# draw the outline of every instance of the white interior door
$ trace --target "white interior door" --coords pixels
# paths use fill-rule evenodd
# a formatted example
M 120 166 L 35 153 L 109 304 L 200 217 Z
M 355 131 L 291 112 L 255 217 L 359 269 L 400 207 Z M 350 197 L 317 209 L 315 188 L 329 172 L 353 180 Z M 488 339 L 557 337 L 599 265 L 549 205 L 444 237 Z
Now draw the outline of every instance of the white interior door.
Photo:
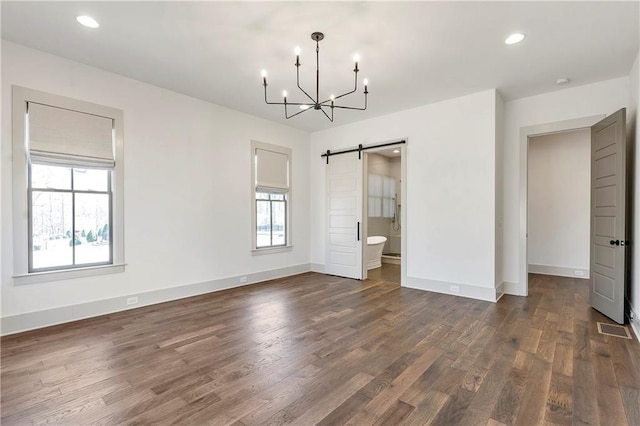
M 619 324 L 624 324 L 625 267 L 626 235 L 625 213 L 626 203 L 626 148 L 625 109 L 621 109 L 593 126 L 591 130 L 591 273 L 590 305 Z
M 330 156 L 329 162 L 326 166 L 326 187 L 327 229 L 325 270 L 328 274 L 357 279 L 362 279 L 362 258 L 363 250 L 362 237 L 363 233 L 362 224 L 363 197 L 362 193 L 363 161 L 358 158 L 358 152 Z

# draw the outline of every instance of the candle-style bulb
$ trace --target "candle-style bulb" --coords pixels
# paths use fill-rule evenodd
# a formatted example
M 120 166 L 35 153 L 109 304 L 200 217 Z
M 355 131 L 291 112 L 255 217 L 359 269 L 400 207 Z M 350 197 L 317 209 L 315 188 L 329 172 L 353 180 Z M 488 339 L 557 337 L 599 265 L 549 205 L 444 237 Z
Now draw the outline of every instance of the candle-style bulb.
M 261 72 L 261 75 L 264 79 L 267 75 L 267 72 L 264 68 Z
M 263 80 L 263 84 L 266 88 L 267 83 L 266 81 L 267 71 L 263 69 L 261 72 L 261 73 Z
M 287 96 L 287 92 L 285 89 L 282 93 L 283 97 L 286 98 Z
M 367 86 L 369 81 L 368 80 L 366 77 L 363 82 L 364 85 Z
M 295 51 L 296 59 L 295 66 L 298 67 L 300 66 L 300 56 L 301 50 L 299 46 L 296 46 L 294 50 Z
M 335 99 L 335 95 L 331 94 L 330 97 L 331 101 L 334 101 Z
M 360 61 L 360 57 L 359 54 L 355 54 L 353 59 L 355 63 L 358 63 Z

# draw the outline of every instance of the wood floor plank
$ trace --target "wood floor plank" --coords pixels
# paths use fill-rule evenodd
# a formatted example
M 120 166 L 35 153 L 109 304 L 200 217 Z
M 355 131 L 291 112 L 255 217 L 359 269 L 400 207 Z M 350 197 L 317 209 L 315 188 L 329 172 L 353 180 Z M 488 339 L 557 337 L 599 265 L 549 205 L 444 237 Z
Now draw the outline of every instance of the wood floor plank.
M 600 422 L 619 425 L 628 425 L 625 413 L 621 391 L 619 391 L 614 369 L 608 349 L 604 344 L 597 344 L 594 349 L 594 368 L 598 385 L 596 390 L 598 405 L 598 409 L 600 416 Z
M 420 401 L 415 408 L 415 410 L 407 417 L 406 422 L 407 425 L 422 425 L 431 424 L 442 408 L 446 404 L 450 397 L 446 394 L 436 391 L 429 391 L 424 393 Z
M 528 377 L 514 424 L 531 425 L 542 424 L 544 417 L 545 409 L 552 371 L 548 363 L 533 355 L 531 362 L 531 366 L 528 371 Z
M 399 287 L 399 265 L 385 265 L 381 271 L 372 271 L 370 280 L 359 281 L 311 273 L 126 311 L 5 337 L 0 341 L 1 421 L 3 425 L 44 424 L 96 425 L 179 424 L 233 424 L 239 426 L 278 424 L 424 425 L 428 424 L 501 425 L 575 424 L 640 425 L 640 346 L 637 341 L 599 335 L 595 322 L 609 320 L 589 306 L 587 281 L 530 274 L 528 298 L 504 295 L 498 304 Z
M 332 412 L 333 407 L 340 405 L 351 395 L 356 392 L 373 379 L 373 377 L 362 373 L 359 373 L 337 389 L 327 395 L 305 412 L 292 423 L 294 425 L 303 425 L 316 424 Z
M 395 404 L 388 408 L 386 412 L 374 423 L 374 426 L 392 426 L 404 423 L 405 419 L 411 414 L 415 407 L 404 402 L 399 400 L 397 400 Z
M 491 419 L 507 424 L 514 424 L 520 408 L 522 395 L 524 391 L 528 377 L 528 371 L 517 368 L 512 368 L 509 373 L 507 380 L 501 391 L 498 399 L 491 415 Z

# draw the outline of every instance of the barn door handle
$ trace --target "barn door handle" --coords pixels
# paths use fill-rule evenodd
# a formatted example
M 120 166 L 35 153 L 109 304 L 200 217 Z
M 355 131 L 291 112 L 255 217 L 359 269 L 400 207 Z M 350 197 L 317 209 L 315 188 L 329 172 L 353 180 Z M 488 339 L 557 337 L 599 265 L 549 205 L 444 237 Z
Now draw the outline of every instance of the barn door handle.
M 614 245 L 619 246 L 620 244 L 620 240 L 610 240 L 610 245 Z M 623 244 L 624 246 L 624 241 Z
M 360 222 L 357 222 L 357 241 L 360 241 Z

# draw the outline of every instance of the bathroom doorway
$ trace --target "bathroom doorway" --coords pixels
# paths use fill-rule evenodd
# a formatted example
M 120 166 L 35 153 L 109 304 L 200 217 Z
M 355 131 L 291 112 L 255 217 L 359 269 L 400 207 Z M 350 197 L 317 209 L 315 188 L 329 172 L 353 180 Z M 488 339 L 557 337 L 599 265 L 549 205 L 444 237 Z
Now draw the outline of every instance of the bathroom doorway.
M 404 188 L 403 179 L 403 155 L 405 148 L 405 144 L 399 144 L 368 151 L 364 156 L 363 203 L 363 232 L 366 236 L 366 243 L 363 258 L 363 269 L 366 279 L 401 284 L 403 248 L 402 234 L 406 235 L 403 229 Z

